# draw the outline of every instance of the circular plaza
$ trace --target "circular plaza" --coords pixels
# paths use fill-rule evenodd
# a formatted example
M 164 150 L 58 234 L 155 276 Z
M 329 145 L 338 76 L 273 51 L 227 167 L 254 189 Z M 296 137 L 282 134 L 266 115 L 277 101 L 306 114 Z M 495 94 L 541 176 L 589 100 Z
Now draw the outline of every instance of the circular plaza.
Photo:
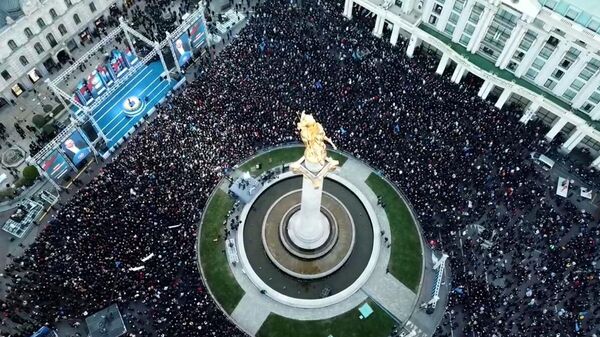
M 290 146 L 268 150 L 247 160 L 232 172 L 229 180 L 223 180 L 213 192 L 205 210 L 199 230 L 197 250 L 200 270 L 210 292 L 224 312 L 248 334 L 258 336 L 307 336 L 321 329 L 350 336 L 388 336 L 393 327 L 406 323 L 417 310 L 423 285 L 424 249 L 418 225 L 408 203 L 398 189 L 362 162 L 351 156 L 338 152 L 328 151 L 331 160 L 340 163 L 323 177 L 317 216 L 311 233 L 293 229 L 295 217 L 300 217 L 306 198 L 306 176 L 293 169 L 295 161 L 302 157 L 304 147 Z

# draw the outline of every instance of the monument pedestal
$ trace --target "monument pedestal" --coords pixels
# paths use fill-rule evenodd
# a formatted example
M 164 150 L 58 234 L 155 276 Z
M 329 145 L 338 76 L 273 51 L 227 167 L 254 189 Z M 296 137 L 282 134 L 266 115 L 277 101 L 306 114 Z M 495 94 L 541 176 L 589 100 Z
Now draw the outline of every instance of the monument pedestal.
M 337 161 L 330 160 L 324 165 L 307 161 L 303 157 L 291 165 L 291 169 L 295 172 L 303 174 L 301 205 L 300 210 L 289 219 L 288 234 L 292 243 L 298 247 L 305 250 L 313 250 L 319 248 L 326 242 L 329 237 L 331 230 L 329 222 L 327 218 L 321 211 L 321 200 L 323 189 L 323 182 L 325 174 L 334 169 L 337 165 Z

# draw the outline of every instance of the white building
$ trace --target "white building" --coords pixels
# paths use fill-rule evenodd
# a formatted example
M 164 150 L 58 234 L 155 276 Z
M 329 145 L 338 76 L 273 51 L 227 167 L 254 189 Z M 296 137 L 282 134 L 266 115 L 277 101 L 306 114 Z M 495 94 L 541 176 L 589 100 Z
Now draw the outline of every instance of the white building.
M 90 38 L 89 34 L 95 27 L 103 24 L 103 20 L 110 8 L 118 0 L 0 0 L 0 108 L 13 104 L 21 93 L 43 84 L 42 78 L 47 77 L 49 73 L 57 71 L 57 64 L 67 64 L 74 50 L 87 48 L 81 43 L 86 43 Z
M 524 112 L 521 121 L 526 123 L 535 115 L 551 127 L 545 138 L 550 140 L 563 133 L 566 140 L 562 145 L 563 152 L 569 152 L 577 146 L 587 147 L 593 155 L 597 156 L 591 165 L 600 169 L 600 8 L 600 2 L 587 0 L 397 0 L 393 2 L 382 0 L 346 0 L 343 14 L 350 19 L 359 11 L 368 10 L 375 16 L 373 35 L 388 38 L 392 44 L 396 44 L 400 33 L 408 38 L 407 56 L 411 58 L 417 45 L 435 51 L 441 58 L 436 72 L 441 75 L 449 68 L 453 68 L 451 80 L 458 83 L 468 74 L 478 77 L 482 83 L 478 95 L 484 99 L 494 97 L 496 107 L 501 108 L 507 101 L 522 105 Z

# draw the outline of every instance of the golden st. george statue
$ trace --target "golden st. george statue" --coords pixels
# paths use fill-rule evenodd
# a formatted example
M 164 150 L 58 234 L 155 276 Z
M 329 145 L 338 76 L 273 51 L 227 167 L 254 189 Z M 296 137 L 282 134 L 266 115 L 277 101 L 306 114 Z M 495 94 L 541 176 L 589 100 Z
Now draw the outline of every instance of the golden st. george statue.
M 300 120 L 297 125 L 297 129 L 299 130 L 301 139 L 305 146 L 304 159 L 309 162 L 321 165 L 325 165 L 327 158 L 326 142 L 330 144 L 335 149 L 336 147 L 333 143 L 330 138 L 327 137 L 321 124 L 315 121 L 314 116 L 307 114 L 303 111 L 300 117 Z

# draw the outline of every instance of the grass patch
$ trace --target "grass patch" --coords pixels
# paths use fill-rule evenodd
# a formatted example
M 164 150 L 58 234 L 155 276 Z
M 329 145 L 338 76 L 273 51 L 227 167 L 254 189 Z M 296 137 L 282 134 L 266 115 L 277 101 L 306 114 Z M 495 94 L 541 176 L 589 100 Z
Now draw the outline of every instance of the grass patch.
M 390 260 L 388 266 L 390 273 L 410 289 L 417 293 L 421 277 L 422 267 L 421 245 L 419 233 L 409 211 L 407 206 L 392 186 L 387 183 L 384 179 L 372 172 L 366 182 L 376 194 L 381 197 L 386 206 L 385 211 L 387 215 L 390 225 L 392 241 Z
M 301 321 L 289 319 L 275 314 L 270 314 L 257 333 L 256 337 L 326 337 L 330 335 L 337 337 L 389 337 L 395 322 L 388 314 L 370 300 L 368 300 L 369 305 L 373 308 L 374 312 L 367 318 L 363 320 L 359 319 L 360 312 L 355 308 L 346 313 L 329 319 L 310 321 Z
M 233 206 L 233 200 L 223 190 L 218 190 L 214 195 L 206 209 L 201 229 L 200 242 L 200 260 L 205 278 L 208 286 L 214 296 L 224 309 L 229 313 L 233 311 L 243 296 L 244 292 L 235 279 L 229 268 L 227 257 L 222 251 L 225 247 L 222 239 L 223 235 L 223 222 L 226 217 L 227 213 Z
M 296 147 L 289 147 L 281 148 L 266 152 L 255 157 L 245 163 L 239 167 L 239 170 L 243 172 L 248 171 L 253 176 L 258 176 L 264 172 L 278 166 L 298 160 L 304 153 L 304 146 L 298 146 Z M 341 167 L 346 160 L 346 157 L 338 153 L 332 151 L 328 151 L 329 156 L 339 161 Z M 260 168 L 256 167 L 260 164 Z

